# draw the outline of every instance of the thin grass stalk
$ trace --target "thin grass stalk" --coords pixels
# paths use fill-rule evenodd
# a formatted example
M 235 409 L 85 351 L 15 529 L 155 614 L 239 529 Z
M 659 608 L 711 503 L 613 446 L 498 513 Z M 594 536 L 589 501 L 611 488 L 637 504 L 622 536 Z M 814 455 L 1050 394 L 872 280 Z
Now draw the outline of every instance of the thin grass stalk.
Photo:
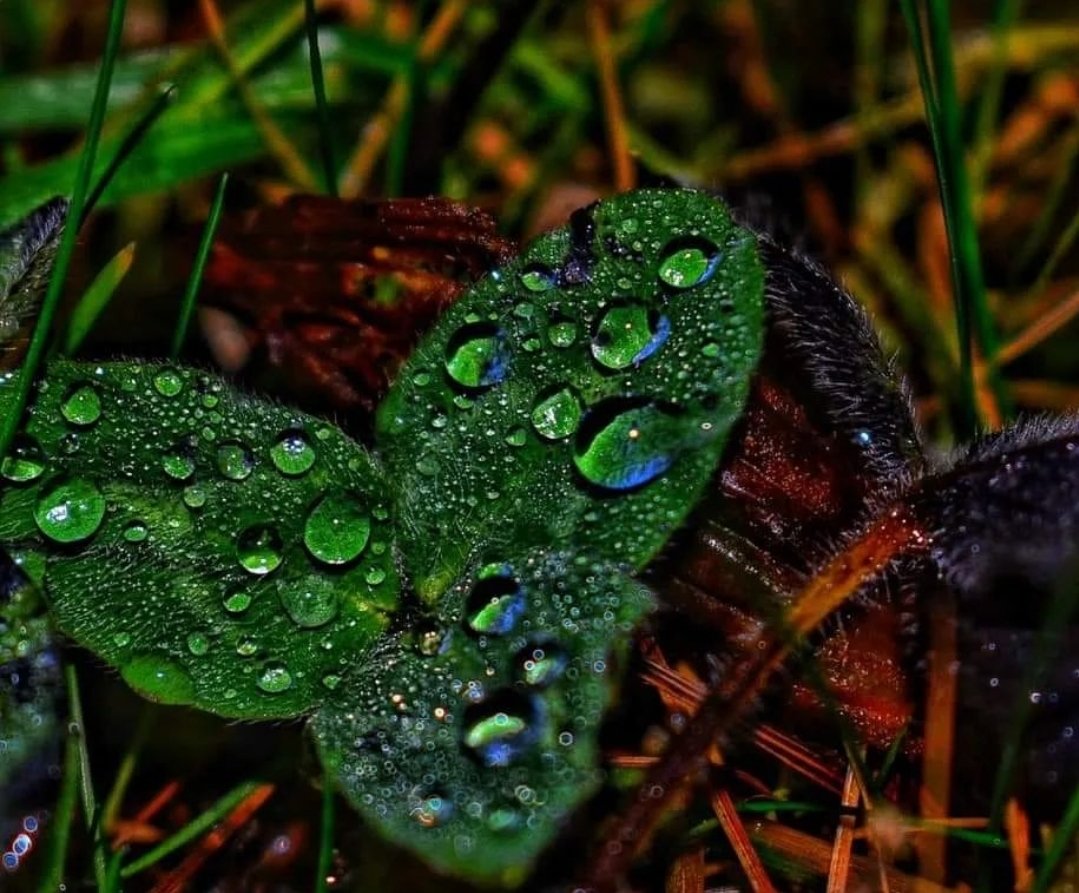
M 43 358 L 76 244 L 78 223 L 82 218 L 107 107 L 108 95 L 120 45 L 127 0 L 112 0 L 102 63 L 91 108 L 85 144 L 79 161 L 69 210 L 68 223 L 61 238 L 49 283 L 28 348 L 11 411 L 0 423 L 0 458 L 6 454 L 20 422 L 39 366 Z
M 321 52 L 319 47 L 317 13 L 315 0 L 304 0 L 306 38 L 308 45 L 312 85 L 316 107 L 320 149 L 324 171 L 325 187 L 328 194 L 337 198 L 338 191 L 328 104 L 326 97 L 324 74 Z

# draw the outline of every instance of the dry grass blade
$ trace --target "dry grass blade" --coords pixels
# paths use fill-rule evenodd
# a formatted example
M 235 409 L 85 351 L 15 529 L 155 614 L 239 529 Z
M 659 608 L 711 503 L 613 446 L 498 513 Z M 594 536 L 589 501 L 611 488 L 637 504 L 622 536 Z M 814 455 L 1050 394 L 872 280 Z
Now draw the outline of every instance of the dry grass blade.
M 586 9 L 589 38 L 598 72 L 601 89 L 609 150 L 614 173 L 614 186 L 617 191 L 632 190 L 636 184 L 636 172 L 630 150 L 625 108 L 618 80 L 616 60 L 612 44 L 608 18 L 609 8 L 605 0 L 590 0 Z
M 710 799 L 712 808 L 754 893 L 773 893 L 776 889 L 772 883 L 738 813 L 733 800 L 726 788 L 718 787 L 712 791 Z
M 848 769 L 841 795 L 841 801 L 844 811 L 840 816 L 835 836 L 828 873 L 827 893 L 840 893 L 848 889 L 848 883 L 856 820 L 856 816 L 845 810 L 852 810 L 857 806 L 860 798 L 860 791 L 856 775 L 852 769 Z

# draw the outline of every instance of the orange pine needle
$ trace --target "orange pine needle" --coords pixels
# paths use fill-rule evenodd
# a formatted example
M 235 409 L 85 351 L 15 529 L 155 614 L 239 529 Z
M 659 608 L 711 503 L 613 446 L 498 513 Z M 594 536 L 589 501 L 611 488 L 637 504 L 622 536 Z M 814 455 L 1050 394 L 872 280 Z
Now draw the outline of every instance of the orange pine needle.
M 615 56 L 611 40 L 607 6 L 604 0 L 590 0 L 586 8 L 588 32 L 593 55 L 598 72 L 610 154 L 614 173 L 614 184 L 616 191 L 632 190 L 636 184 L 636 172 L 630 149 L 625 109 L 618 80 Z
M 842 893 L 847 889 L 854 836 L 856 816 L 845 813 L 840 816 L 834 840 L 828 874 L 827 893 Z M 860 799 L 860 790 L 854 769 L 848 769 L 841 794 L 841 805 L 848 808 L 856 807 Z
M 712 808 L 754 893 L 774 893 L 775 889 L 745 828 L 728 791 L 723 788 L 716 788 L 711 793 L 710 799 Z

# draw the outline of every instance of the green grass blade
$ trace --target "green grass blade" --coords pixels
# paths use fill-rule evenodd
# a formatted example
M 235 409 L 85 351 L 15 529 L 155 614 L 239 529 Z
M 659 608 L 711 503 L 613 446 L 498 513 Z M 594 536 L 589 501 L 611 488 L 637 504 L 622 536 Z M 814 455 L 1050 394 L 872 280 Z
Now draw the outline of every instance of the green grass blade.
M 1076 846 L 1076 842 L 1079 838 L 1079 786 L 1073 792 L 1060 824 L 1056 827 L 1053 838 L 1035 878 L 1031 893 L 1047 893 L 1053 881 L 1057 869 L 1069 849 Z
M 71 663 L 65 667 L 65 676 L 70 708 L 70 719 L 74 733 L 73 742 L 76 748 L 79 764 L 78 772 L 80 797 L 85 819 L 93 840 L 92 857 L 95 879 L 99 890 L 105 890 L 106 858 L 103 841 L 97 828 L 98 812 L 86 736 L 86 730 L 76 669 Z
M 108 29 L 98 83 L 90 116 L 85 145 L 81 154 L 73 191 L 68 220 L 58 250 L 49 284 L 35 329 L 28 348 L 12 411 L 0 421 L 0 457 L 5 455 L 21 419 L 22 411 L 33 385 L 35 373 L 43 357 L 75 247 L 78 229 L 76 221 L 81 220 L 104 120 L 112 73 L 119 49 L 127 0 L 113 0 L 110 9 Z
M 979 197 L 982 193 L 992 152 L 992 143 L 1000 111 L 1004 80 L 1007 70 L 1007 58 L 1006 54 L 1008 37 L 1021 12 L 1023 0 L 996 0 L 993 18 L 993 59 L 986 76 L 977 111 L 970 177 L 972 194 Z
M 133 241 L 127 245 L 111 259 L 95 278 L 77 304 L 67 324 L 62 350 L 66 356 L 76 353 L 101 313 L 109 303 L 117 288 L 128 273 L 135 256 L 136 245 Z
M 178 356 L 184 344 L 208 257 L 221 214 L 225 192 L 228 181 L 228 172 L 220 177 L 211 209 L 206 222 L 181 306 L 180 314 L 174 334 L 170 354 L 174 358 Z
M 69 729 L 64 755 L 61 786 L 52 817 L 49 843 L 40 880 L 40 889 L 51 891 L 61 889 L 64 882 L 65 868 L 73 823 L 78 802 L 80 765 L 79 745 L 76 739 L 82 735 L 82 730 Z
M 95 207 L 116 173 L 141 141 L 150 128 L 171 103 L 176 93 L 176 85 L 169 85 L 159 96 L 123 139 L 106 168 L 100 176 L 86 202 L 79 224 L 80 226 Z
M 336 167 L 334 160 L 330 122 L 321 52 L 318 38 L 317 13 L 314 0 L 304 0 L 305 18 L 305 27 L 308 45 L 312 84 L 316 107 L 320 146 L 326 189 L 330 195 L 337 197 Z
M 257 790 L 263 786 L 262 782 L 248 781 L 240 784 L 218 800 L 208 809 L 171 836 L 142 856 L 122 868 L 120 873 L 122 878 L 128 879 L 146 870 L 181 848 L 194 841 L 210 830 Z

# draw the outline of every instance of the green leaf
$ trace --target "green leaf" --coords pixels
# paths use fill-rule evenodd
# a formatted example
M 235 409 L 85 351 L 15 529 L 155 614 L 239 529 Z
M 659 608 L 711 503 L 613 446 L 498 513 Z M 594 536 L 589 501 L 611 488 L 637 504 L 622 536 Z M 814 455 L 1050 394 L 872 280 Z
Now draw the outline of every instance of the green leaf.
M 586 544 L 593 556 L 639 568 L 656 552 L 685 517 L 714 468 L 731 426 L 741 414 L 762 341 L 763 274 L 753 236 L 733 223 L 724 204 L 706 194 L 687 190 L 645 190 L 608 199 L 575 214 L 570 225 L 538 239 L 516 260 L 473 286 L 439 322 L 403 369 L 378 415 L 378 435 L 390 476 L 398 485 L 401 549 L 420 597 L 433 604 L 482 547 L 527 544 Z
M 0 544 L 19 555 L 47 555 L 42 584 L 60 629 L 119 669 L 126 681 L 149 697 L 169 703 L 189 703 L 225 716 L 253 718 L 287 717 L 307 712 L 330 692 L 383 633 L 398 592 L 385 485 L 373 459 L 335 428 L 298 412 L 240 395 L 215 376 L 165 365 L 132 363 L 84 364 L 61 361 L 48 367 L 6 470 L 0 501 Z
M 595 791 L 603 776 L 599 769 L 598 730 L 613 689 L 611 652 L 623 653 L 630 629 L 651 603 L 646 590 L 609 564 L 592 560 L 586 552 L 495 550 L 446 593 L 442 625 L 414 628 L 383 645 L 371 661 L 316 714 L 312 725 L 324 762 L 354 806 L 383 834 L 421 854 L 434 868 L 488 883 L 516 884 L 526 876 L 536 856 L 560 830 L 567 815 Z

